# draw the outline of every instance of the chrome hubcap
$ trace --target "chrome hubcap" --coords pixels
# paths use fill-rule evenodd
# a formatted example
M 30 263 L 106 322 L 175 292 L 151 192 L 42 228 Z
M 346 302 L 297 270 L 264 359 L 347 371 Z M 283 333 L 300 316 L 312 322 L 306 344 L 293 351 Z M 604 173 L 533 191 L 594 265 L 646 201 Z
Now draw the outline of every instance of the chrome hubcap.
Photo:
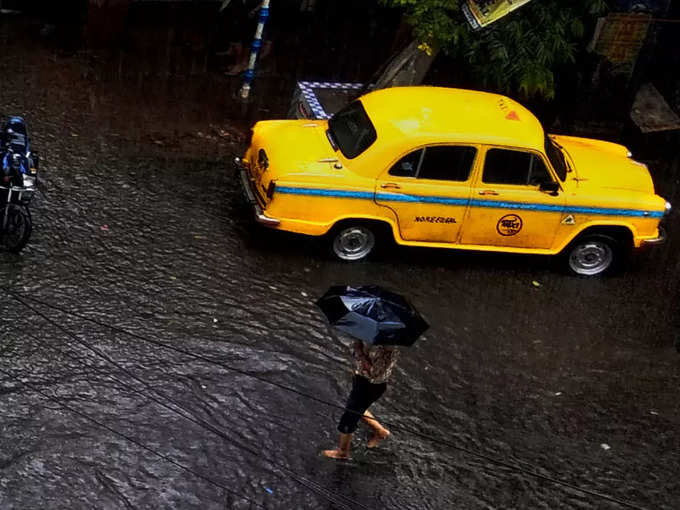
M 606 243 L 598 241 L 589 241 L 575 247 L 571 253 L 569 259 L 569 263 L 572 270 L 577 274 L 591 276 L 601 273 L 607 269 L 611 264 L 613 260 L 613 252 L 610 246 Z
M 362 259 L 368 255 L 372 250 L 375 244 L 375 238 L 373 234 L 369 229 L 362 227 L 351 227 L 343 230 L 337 234 L 334 240 L 333 245 L 334 252 L 340 259 L 349 261 Z

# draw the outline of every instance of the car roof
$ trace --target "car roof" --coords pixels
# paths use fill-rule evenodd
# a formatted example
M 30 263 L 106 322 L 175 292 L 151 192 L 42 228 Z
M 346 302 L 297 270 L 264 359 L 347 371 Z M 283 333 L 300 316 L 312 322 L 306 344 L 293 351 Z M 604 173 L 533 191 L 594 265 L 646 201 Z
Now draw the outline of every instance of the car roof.
M 433 142 L 440 141 L 493 144 L 532 149 L 542 151 L 544 143 L 544 131 L 538 119 L 527 109 L 517 102 L 502 95 L 463 89 L 423 86 L 397 87 L 378 90 L 364 95 L 360 99 L 380 138 L 382 136 L 411 137 L 421 139 L 431 137 Z

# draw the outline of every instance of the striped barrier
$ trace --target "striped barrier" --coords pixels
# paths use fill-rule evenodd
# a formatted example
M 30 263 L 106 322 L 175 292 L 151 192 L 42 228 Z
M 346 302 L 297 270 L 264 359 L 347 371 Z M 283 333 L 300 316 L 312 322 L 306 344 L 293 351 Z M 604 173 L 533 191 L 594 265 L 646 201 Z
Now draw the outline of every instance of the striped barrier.
M 311 113 L 311 118 L 320 119 L 327 119 L 332 115 L 325 111 L 316 94 L 315 89 L 333 89 L 358 90 L 365 86 L 361 83 L 324 82 L 312 81 L 298 81 L 297 86 L 298 92 L 296 97 Z

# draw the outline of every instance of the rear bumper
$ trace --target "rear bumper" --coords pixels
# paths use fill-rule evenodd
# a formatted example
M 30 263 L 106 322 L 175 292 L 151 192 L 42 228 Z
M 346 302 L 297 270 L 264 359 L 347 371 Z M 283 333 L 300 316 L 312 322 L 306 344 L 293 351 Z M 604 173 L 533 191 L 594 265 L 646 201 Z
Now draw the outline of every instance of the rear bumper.
M 255 220 L 260 223 L 267 226 L 274 227 L 278 226 L 280 223 L 279 219 L 272 218 L 266 215 L 259 204 L 252 189 L 253 183 L 239 158 L 236 158 L 235 162 L 236 166 L 236 171 L 238 175 L 243 195 L 246 201 L 253 207 Z
M 651 246 L 655 245 L 662 244 L 666 241 L 667 237 L 666 231 L 663 227 L 659 226 L 658 231 L 658 237 L 649 239 L 643 239 L 641 242 L 641 246 Z

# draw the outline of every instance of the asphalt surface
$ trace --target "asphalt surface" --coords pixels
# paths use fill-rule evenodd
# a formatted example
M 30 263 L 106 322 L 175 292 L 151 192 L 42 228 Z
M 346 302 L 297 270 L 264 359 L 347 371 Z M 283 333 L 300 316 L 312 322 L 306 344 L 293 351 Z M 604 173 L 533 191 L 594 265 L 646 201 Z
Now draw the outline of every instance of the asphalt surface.
M 24 115 L 44 162 L 42 173 L 48 191 L 33 202 L 34 233 L 21 255 L 0 253 L 0 509 L 42 509 L 404 508 L 527 509 L 679 508 L 680 356 L 672 346 L 680 328 L 677 315 L 680 236 L 675 212 L 670 216 L 670 242 L 635 261 L 626 273 L 606 279 L 578 279 L 562 274 L 545 258 L 397 248 L 378 261 L 347 265 L 330 260 L 318 242 L 257 229 L 243 205 L 229 161 L 242 150 L 245 124 L 238 106 L 230 115 L 228 93 L 216 108 L 211 95 L 238 85 L 219 78 L 156 79 L 135 69 L 119 74 L 82 55 L 63 56 L 28 39 L 0 37 L 0 112 Z M 352 463 L 319 458 L 318 451 L 336 444 L 335 426 L 351 382 L 346 345 L 329 331 L 313 303 L 332 284 L 379 284 L 408 295 L 433 326 L 422 340 L 404 354 L 387 393 L 373 411 L 394 434 L 376 451 L 365 449 L 366 430 L 358 431 Z M 660 194 L 680 205 L 679 161 L 651 151 L 648 159 Z M 272 101 L 264 96 L 250 114 L 257 118 L 283 111 L 282 84 L 270 84 Z

